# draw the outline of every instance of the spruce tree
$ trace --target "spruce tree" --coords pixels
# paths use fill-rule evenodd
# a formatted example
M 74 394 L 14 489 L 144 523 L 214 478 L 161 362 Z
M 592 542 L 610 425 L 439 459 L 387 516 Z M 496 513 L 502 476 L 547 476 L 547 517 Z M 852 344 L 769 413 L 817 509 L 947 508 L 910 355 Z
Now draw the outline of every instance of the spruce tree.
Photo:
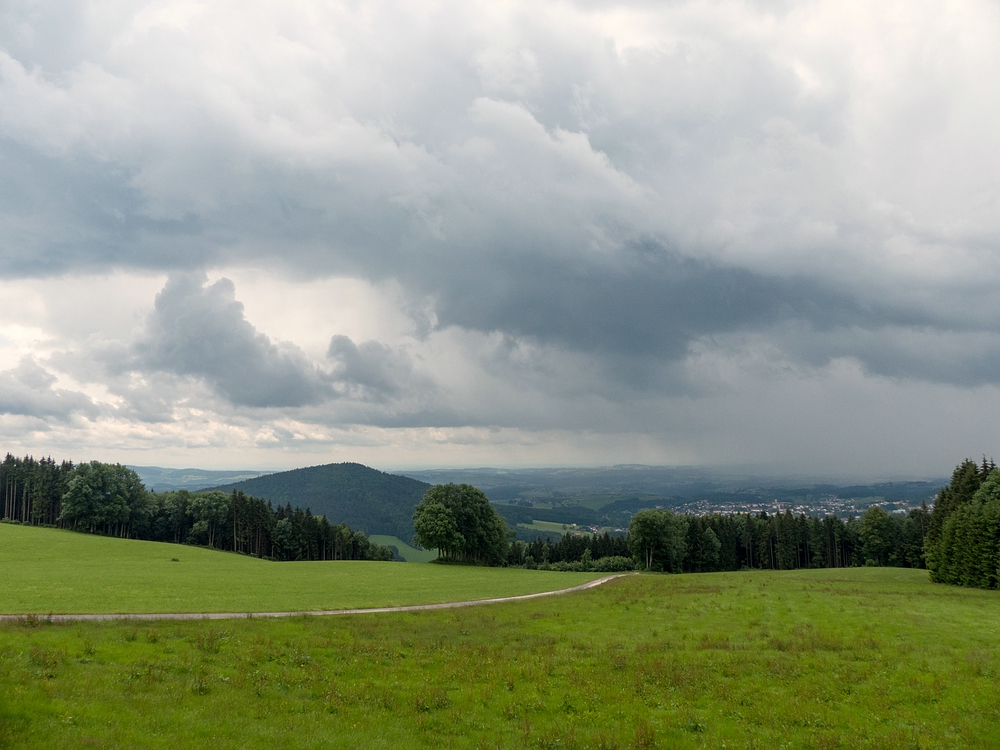
M 973 498 L 985 478 L 979 466 L 970 459 L 966 459 L 954 471 L 950 483 L 938 493 L 927 527 L 925 542 L 925 554 L 927 566 L 931 573 L 932 580 L 939 582 L 951 582 L 945 580 L 945 574 L 941 572 L 944 565 L 950 566 L 952 562 L 945 563 L 944 528 L 947 520 L 960 507 L 971 504 Z M 950 550 L 947 554 L 952 555 L 955 550 Z

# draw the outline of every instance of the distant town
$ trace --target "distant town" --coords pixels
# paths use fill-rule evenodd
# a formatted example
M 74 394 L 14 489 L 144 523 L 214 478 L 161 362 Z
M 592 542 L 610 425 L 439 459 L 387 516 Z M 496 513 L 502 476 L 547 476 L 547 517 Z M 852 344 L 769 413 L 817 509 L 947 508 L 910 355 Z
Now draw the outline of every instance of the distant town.
M 841 497 L 836 494 L 809 496 L 797 501 L 792 501 L 775 498 L 770 500 L 766 499 L 767 490 L 754 490 L 745 500 L 735 499 L 722 501 L 717 498 L 706 498 L 670 505 L 674 511 L 696 515 L 745 513 L 758 514 L 765 512 L 770 515 L 789 511 L 794 515 L 821 516 L 832 515 L 843 518 L 861 515 L 866 510 L 875 505 L 882 507 L 886 512 L 904 515 L 925 502 L 929 507 L 933 506 L 934 495 L 918 500 L 914 498 L 898 499 L 887 499 L 881 496 L 859 497 Z

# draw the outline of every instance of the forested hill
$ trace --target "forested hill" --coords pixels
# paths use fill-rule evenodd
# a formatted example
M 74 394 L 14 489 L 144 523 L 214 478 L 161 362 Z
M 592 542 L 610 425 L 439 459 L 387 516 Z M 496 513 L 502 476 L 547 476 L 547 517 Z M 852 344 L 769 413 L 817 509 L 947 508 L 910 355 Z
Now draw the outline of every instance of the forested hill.
M 226 493 L 239 489 L 249 495 L 269 500 L 275 504 L 308 507 L 314 515 L 324 515 L 333 524 L 345 523 L 368 534 L 392 535 L 409 542 L 414 533 L 412 516 L 416 505 L 431 485 L 410 478 L 385 473 L 357 463 L 339 463 L 303 468 L 269 475 L 216 487 Z

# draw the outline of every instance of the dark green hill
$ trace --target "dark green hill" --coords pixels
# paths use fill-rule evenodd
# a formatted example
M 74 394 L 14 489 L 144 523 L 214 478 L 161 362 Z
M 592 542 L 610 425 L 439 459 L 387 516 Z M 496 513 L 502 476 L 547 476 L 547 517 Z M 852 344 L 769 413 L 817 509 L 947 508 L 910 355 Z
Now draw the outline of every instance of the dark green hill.
M 314 515 L 324 515 L 332 524 L 346 523 L 353 529 L 360 529 L 366 533 L 396 536 L 408 542 L 414 535 L 412 518 L 413 510 L 430 485 L 410 478 L 389 474 L 355 463 L 340 463 L 296 469 L 220 486 L 216 488 L 226 492 L 241 490 L 247 494 L 269 500 L 276 505 L 289 504 L 310 509 Z

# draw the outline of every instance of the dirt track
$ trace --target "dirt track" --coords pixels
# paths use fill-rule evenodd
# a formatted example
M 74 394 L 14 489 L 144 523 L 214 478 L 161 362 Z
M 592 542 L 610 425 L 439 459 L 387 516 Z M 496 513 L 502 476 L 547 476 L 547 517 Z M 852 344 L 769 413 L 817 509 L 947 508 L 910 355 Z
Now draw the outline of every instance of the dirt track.
M 610 575 L 570 588 L 523 595 L 468 601 L 418 605 L 317 611 L 194 613 L 49 614 L 11 615 L 0 615 L 0 622 L 10 622 L 34 620 L 54 623 L 88 621 L 144 620 L 215 620 L 249 618 L 266 618 L 312 616 L 329 616 L 410 612 L 456 608 L 525 600 L 565 594 L 590 589 L 627 574 L 619 573 Z

